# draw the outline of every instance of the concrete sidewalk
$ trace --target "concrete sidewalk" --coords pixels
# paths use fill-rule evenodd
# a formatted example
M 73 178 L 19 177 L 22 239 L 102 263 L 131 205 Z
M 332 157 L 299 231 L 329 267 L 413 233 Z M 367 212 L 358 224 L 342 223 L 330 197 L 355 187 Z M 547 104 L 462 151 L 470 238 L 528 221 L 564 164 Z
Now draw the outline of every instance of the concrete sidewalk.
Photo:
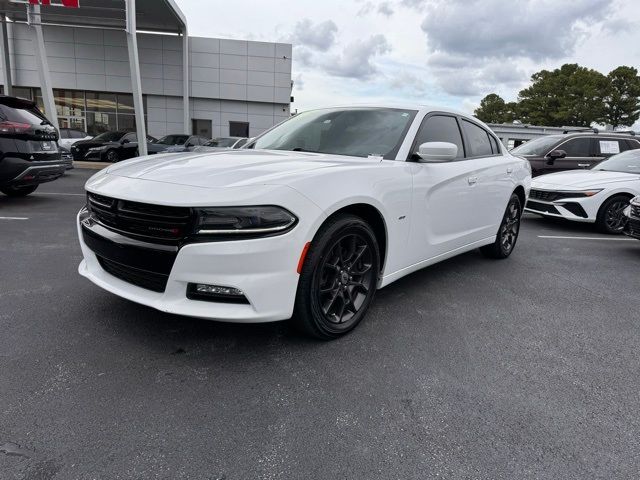
M 83 161 L 73 161 L 74 168 L 87 169 L 91 169 L 100 170 L 112 164 L 111 163 L 105 162 Z

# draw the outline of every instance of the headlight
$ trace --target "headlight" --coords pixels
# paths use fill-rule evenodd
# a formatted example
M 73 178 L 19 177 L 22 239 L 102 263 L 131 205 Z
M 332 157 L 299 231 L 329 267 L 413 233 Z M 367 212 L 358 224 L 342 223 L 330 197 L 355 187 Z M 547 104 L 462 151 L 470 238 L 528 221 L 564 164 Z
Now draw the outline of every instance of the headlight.
M 561 200 L 571 198 L 578 198 L 591 197 L 597 194 L 604 189 L 590 189 L 592 190 L 576 191 L 557 191 L 551 192 L 557 195 L 557 200 Z
M 196 209 L 197 218 L 196 223 L 196 235 L 210 235 L 230 237 L 245 236 L 257 236 L 278 234 L 286 232 L 296 224 L 297 218 L 290 212 L 283 208 L 275 206 L 249 206 L 245 207 L 209 207 Z
M 640 206 L 640 196 L 636 196 L 638 197 L 634 197 L 630 202 L 631 205 Z

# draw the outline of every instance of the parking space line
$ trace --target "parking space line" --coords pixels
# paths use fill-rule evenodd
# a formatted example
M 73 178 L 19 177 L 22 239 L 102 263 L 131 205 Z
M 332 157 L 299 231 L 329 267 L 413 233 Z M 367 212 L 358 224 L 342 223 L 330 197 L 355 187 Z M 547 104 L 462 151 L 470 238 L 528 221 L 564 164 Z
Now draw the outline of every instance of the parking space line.
M 538 238 L 549 239 L 559 239 L 582 240 L 586 240 L 609 241 L 638 241 L 631 238 L 616 238 L 594 237 L 568 236 L 550 236 L 538 235 Z
M 0 220 L 27 220 L 30 218 L 26 217 L 0 217 Z

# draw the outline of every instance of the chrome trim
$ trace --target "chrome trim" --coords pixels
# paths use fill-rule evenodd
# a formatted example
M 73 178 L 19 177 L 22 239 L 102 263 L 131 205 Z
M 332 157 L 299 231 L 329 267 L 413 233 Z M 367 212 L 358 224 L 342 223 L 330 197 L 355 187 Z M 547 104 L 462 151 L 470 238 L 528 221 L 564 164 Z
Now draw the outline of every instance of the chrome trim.
M 197 234 L 244 234 L 263 233 L 267 233 L 278 232 L 286 229 L 290 227 L 295 223 L 295 218 L 292 221 L 285 225 L 278 226 L 274 227 L 264 228 L 240 229 L 232 230 L 198 230 Z
M 50 169 L 55 168 L 59 168 L 66 169 L 66 165 L 62 163 L 55 163 L 57 164 L 41 165 L 35 166 L 31 166 L 24 170 L 23 172 L 10 181 L 16 181 L 21 179 L 29 173 L 29 172 Z

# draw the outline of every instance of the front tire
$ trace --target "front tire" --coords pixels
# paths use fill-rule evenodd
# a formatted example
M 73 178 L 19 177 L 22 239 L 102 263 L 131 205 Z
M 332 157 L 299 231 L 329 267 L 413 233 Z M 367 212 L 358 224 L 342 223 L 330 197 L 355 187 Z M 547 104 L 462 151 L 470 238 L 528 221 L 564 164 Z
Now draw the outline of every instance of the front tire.
M 351 215 L 338 215 L 325 223 L 315 236 L 307 253 L 301 273 L 296 298 L 293 320 L 296 326 L 306 333 L 318 339 L 329 340 L 337 338 L 354 329 L 364 317 L 374 296 L 377 286 L 380 259 L 378 243 L 371 227 L 361 218 Z
M 38 187 L 38 185 L 31 185 L 29 186 L 9 186 L 1 188 L 0 187 L 0 191 L 6 195 L 12 197 L 24 197 L 34 192 Z
M 481 247 L 482 254 L 489 258 L 498 259 L 505 259 L 509 257 L 514 249 L 519 235 L 522 210 L 522 206 L 519 197 L 514 192 L 510 199 L 506 209 L 495 241 L 493 244 Z
M 623 212 L 630 202 L 629 197 L 622 195 L 615 195 L 604 202 L 598 212 L 596 219 L 596 227 L 600 232 L 613 235 L 622 233 L 626 224 L 626 218 Z

